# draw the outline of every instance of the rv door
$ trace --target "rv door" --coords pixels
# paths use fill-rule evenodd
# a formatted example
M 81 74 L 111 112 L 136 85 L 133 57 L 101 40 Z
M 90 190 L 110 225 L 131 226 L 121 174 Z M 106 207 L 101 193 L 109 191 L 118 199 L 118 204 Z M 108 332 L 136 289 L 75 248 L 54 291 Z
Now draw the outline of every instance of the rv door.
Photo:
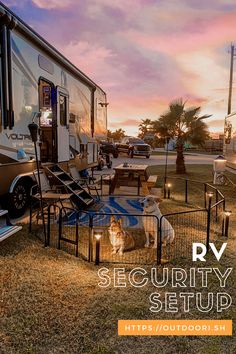
M 69 149 L 69 97 L 68 93 L 65 89 L 58 87 L 57 88 L 57 144 L 58 158 L 58 162 L 68 161 L 70 156 Z

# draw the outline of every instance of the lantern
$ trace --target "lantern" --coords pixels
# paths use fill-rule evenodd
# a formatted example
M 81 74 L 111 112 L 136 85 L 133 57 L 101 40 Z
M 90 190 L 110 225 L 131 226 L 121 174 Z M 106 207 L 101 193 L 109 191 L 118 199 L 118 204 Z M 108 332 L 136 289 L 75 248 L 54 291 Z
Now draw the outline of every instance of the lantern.
M 224 184 L 224 178 L 222 178 L 222 177 L 226 169 L 226 164 L 227 160 L 223 157 L 225 156 L 219 155 L 214 161 L 213 169 L 214 171 L 214 182 L 212 183 L 221 185 Z

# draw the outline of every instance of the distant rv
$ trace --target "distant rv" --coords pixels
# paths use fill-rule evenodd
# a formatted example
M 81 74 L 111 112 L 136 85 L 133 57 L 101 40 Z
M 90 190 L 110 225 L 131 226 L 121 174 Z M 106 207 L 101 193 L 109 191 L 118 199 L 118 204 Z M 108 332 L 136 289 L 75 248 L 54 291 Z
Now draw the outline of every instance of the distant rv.
M 225 157 L 227 160 L 227 165 L 232 168 L 236 169 L 236 112 L 234 112 L 226 117 L 225 119 L 224 134 L 224 153 Z
M 40 134 L 38 148 L 38 153 L 41 163 L 53 163 L 68 164 L 69 161 L 74 160 L 78 170 L 97 166 L 98 152 L 97 138 L 105 139 L 107 130 L 107 104 L 106 93 L 88 77 L 71 63 L 45 40 L 0 2 L 0 54 L 0 76 L 1 80 L 0 91 L 0 196 L 14 215 L 19 215 L 23 213 L 28 204 L 30 188 L 33 182 L 32 172 L 35 168 L 35 158 L 34 149 L 29 135 L 28 124 L 34 120 L 39 126 Z

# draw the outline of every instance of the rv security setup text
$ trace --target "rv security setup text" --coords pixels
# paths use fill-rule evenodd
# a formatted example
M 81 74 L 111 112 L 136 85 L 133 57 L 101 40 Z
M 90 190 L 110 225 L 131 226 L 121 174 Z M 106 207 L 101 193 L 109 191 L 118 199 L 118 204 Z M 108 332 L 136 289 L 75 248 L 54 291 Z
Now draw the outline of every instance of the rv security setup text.
M 150 305 L 149 310 L 154 313 L 164 311 L 167 313 L 177 313 L 180 309 L 187 313 L 191 312 L 191 308 L 203 313 L 207 313 L 211 311 L 215 311 L 220 313 L 230 307 L 232 303 L 232 298 L 227 292 L 223 291 L 227 284 L 228 278 L 232 271 L 232 268 L 223 269 L 206 267 L 198 268 L 192 267 L 187 270 L 182 268 L 150 268 L 147 270 L 141 267 L 136 267 L 131 270 L 127 270 L 123 267 L 115 268 L 111 270 L 105 267 L 103 267 L 98 270 L 99 281 L 98 286 L 102 288 L 107 288 L 111 286 L 118 288 L 123 288 L 130 286 L 137 288 L 142 288 L 148 285 L 160 289 L 160 292 L 152 292 L 149 297 Z M 205 256 L 207 252 L 205 245 L 200 243 L 193 243 L 192 260 L 205 262 Z M 219 262 L 222 255 L 228 243 L 223 243 L 221 247 L 218 251 L 214 244 L 210 242 L 210 247 L 218 262 Z M 218 284 L 219 292 L 206 292 L 209 282 Z M 192 289 L 197 288 L 197 291 L 179 291 L 178 293 L 174 291 L 165 291 L 165 286 L 170 286 L 174 290 L 188 288 Z

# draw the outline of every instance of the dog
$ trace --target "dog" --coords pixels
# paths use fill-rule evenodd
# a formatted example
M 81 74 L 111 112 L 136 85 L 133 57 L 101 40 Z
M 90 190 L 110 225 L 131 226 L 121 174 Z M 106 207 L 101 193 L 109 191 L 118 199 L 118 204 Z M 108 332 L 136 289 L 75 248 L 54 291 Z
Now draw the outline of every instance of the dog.
M 161 201 L 161 199 L 154 196 L 148 195 L 140 201 L 141 205 L 143 208 L 143 215 L 151 215 L 143 217 L 143 222 L 146 238 L 145 248 L 150 246 L 150 234 L 154 240 L 153 248 L 157 248 L 157 238 L 158 232 L 157 227 L 158 227 L 157 223 L 156 218 L 152 217 L 152 215 L 157 217 L 160 222 L 162 216 L 161 212 L 159 208 L 159 204 Z M 161 223 L 161 231 L 162 245 L 164 246 L 173 242 L 175 236 L 175 232 L 173 228 L 167 219 L 163 216 Z
M 109 234 L 109 239 L 111 244 L 113 248 L 112 250 L 112 254 L 116 254 L 118 252 L 119 255 L 123 255 L 124 251 L 131 250 L 135 248 L 135 242 L 133 236 L 127 232 L 122 229 L 122 220 L 121 218 L 116 221 L 115 217 L 113 215 L 110 220 L 110 227 L 108 228 Z

